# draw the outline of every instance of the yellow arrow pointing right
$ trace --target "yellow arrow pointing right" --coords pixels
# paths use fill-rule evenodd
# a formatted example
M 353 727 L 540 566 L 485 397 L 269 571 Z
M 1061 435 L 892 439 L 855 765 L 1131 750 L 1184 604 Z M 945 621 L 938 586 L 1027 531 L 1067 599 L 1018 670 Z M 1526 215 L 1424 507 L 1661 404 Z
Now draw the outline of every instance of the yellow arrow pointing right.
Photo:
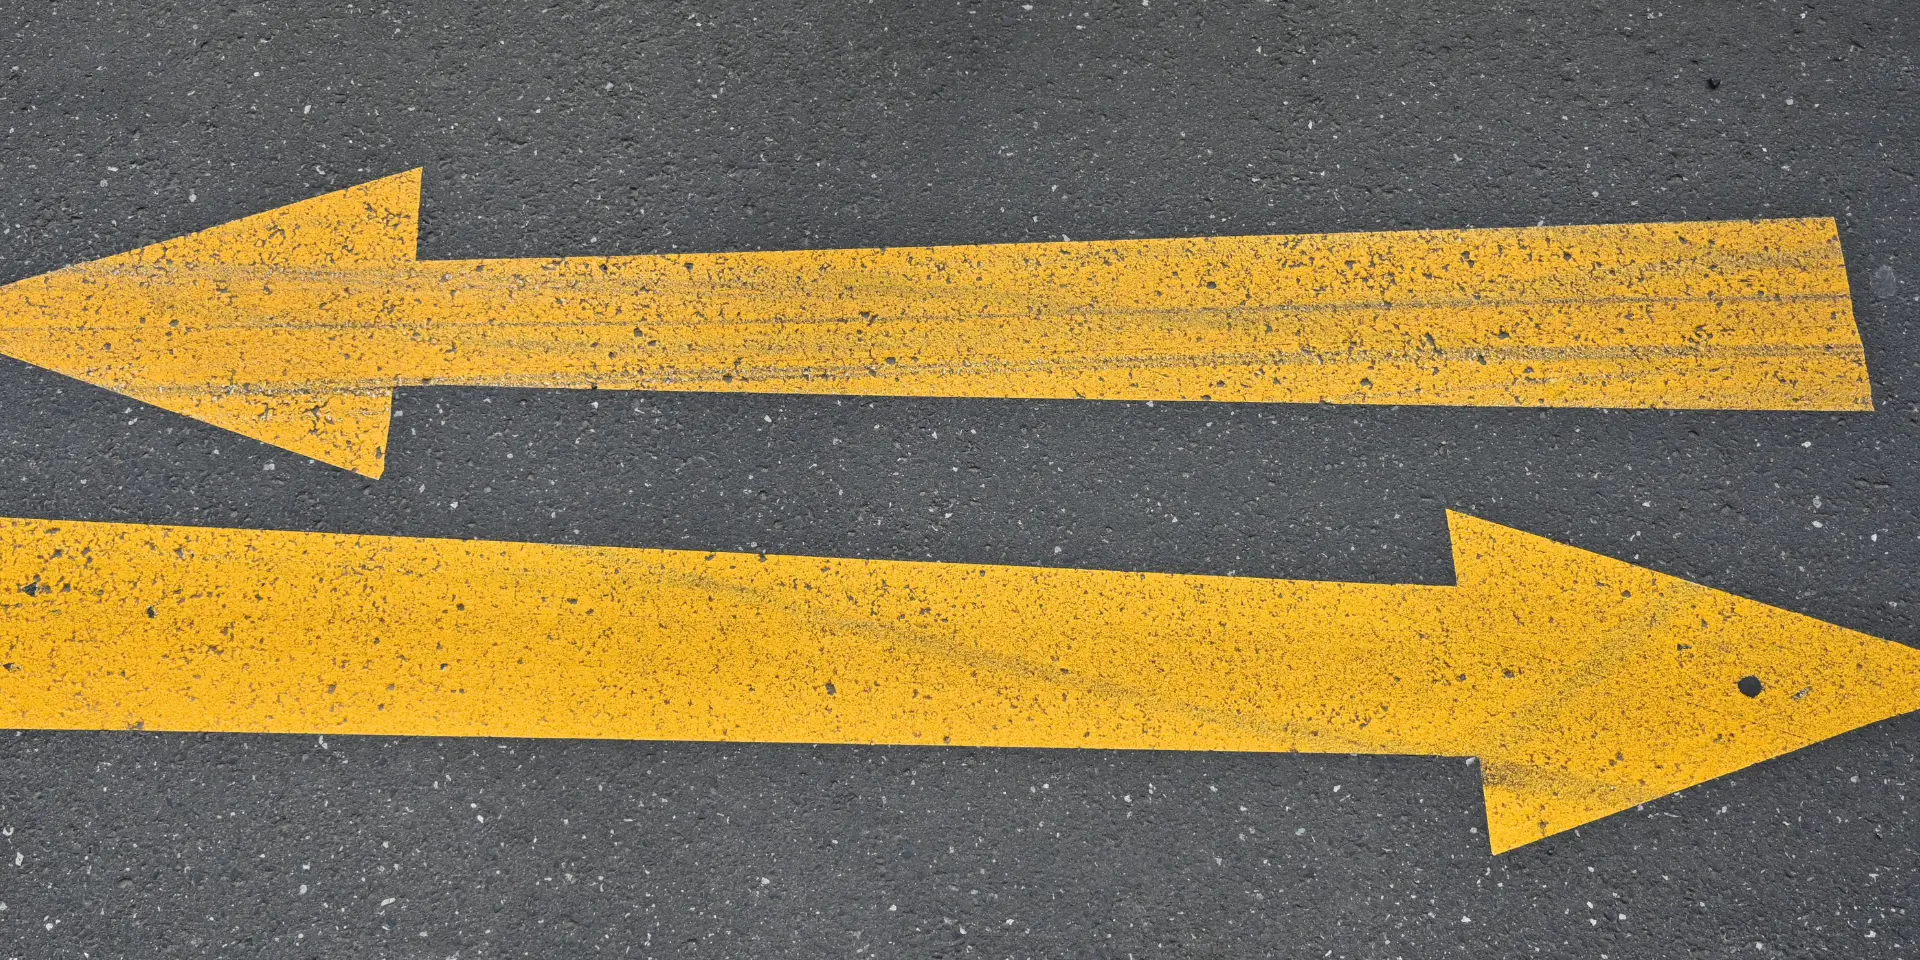
M 1920 651 L 1458 514 L 1451 515 L 1457 586 L 1383 585 L 26 520 L 0 521 L 1 624 L 0 726 L 17 728 L 654 739 L 976 746 L 1410 754 L 1481 757 L 1491 849 L 1497 853 L 1920 706 Z
M 1870 410 L 1870 388 L 1835 224 L 1825 219 L 552 259 L 417 261 L 419 177 L 417 170 L 0 288 L 0 352 L 347 469 L 377 477 L 383 471 L 393 389 L 425 384 L 919 396 L 1783 410 Z

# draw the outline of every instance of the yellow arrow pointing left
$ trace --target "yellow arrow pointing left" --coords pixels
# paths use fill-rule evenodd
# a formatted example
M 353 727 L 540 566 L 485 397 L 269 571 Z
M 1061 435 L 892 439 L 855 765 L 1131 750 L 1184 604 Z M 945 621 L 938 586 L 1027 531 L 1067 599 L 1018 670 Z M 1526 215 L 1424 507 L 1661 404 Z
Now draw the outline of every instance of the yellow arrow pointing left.
M 417 261 L 417 170 L 0 288 L 0 352 L 369 476 L 382 473 L 393 388 L 431 384 L 931 396 L 1782 410 L 1868 410 L 1872 401 L 1837 233 L 1829 219 L 529 260 Z
M 1920 651 L 1457 514 L 1453 515 L 1456 587 L 1360 584 L 24 520 L 0 521 L 0 624 L 0 727 L 467 736 L 556 737 L 1452 755 L 1481 757 L 1491 849 L 1502 851 L 1920 706 Z

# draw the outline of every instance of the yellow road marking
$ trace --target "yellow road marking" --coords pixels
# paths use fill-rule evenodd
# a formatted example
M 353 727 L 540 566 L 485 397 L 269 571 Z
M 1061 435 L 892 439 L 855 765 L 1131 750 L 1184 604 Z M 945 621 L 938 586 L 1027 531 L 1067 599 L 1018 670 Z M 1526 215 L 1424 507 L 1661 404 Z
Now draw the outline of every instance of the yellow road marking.
M 1870 410 L 1872 398 L 1836 229 L 1829 219 L 557 259 L 417 261 L 418 170 L 0 288 L 0 352 L 369 476 L 383 470 L 393 388 L 431 384 L 925 396 L 1783 410 Z
M 1920 705 L 1920 651 L 1458 514 L 1451 516 L 1458 586 L 1404 586 L 26 520 L 0 521 L 1 622 L 0 725 L 19 728 L 660 739 L 1023 747 L 1348 752 L 1481 757 L 1491 846 L 1498 853 Z M 1739 689 L 1746 676 L 1762 684 L 1757 697 Z

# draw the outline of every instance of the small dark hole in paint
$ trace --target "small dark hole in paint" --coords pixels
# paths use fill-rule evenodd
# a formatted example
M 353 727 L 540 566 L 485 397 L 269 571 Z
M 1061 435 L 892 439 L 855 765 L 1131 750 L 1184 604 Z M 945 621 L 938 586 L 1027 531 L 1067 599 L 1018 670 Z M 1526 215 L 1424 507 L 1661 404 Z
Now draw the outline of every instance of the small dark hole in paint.
M 837 695 L 837 691 L 834 684 L 830 682 L 825 684 L 825 691 L 829 696 Z
M 1762 682 L 1755 676 L 1750 675 L 1741 678 L 1736 685 L 1741 693 L 1750 698 L 1758 697 L 1764 690 Z

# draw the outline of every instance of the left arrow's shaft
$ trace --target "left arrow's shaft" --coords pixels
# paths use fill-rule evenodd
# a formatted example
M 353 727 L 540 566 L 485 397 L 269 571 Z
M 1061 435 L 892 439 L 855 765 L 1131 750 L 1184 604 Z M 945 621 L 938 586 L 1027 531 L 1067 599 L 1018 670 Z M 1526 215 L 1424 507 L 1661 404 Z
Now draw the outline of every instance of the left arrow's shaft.
M 135 388 L 339 395 L 427 384 L 980 397 L 1743 409 L 1867 409 L 1872 405 L 1832 220 L 1771 221 L 530 260 L 364 262 L 319 269 L 180 258 L 103 261 L 51 275 L 36 296 L 61 323 L 38 332 L 71 358 L 32 353 L 37 362 Z

